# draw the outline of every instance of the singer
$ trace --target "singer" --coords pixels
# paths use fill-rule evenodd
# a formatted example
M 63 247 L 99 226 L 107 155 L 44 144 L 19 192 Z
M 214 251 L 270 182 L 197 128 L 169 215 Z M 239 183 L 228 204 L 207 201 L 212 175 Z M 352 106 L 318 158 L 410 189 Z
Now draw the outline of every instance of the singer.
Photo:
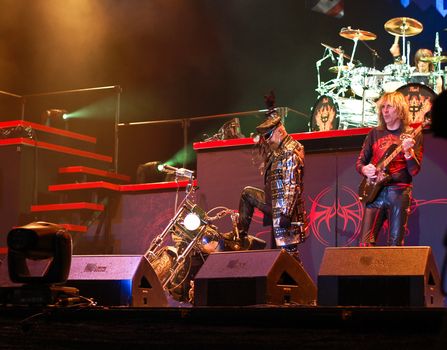
M 297 253 L 297 245 L 306 239 L 307 220 L 304 203 L 302 198 L 304 167 L 304 146 L 290 136 L 281 122 L 281 117 L 274 106 L 274 95 L 272 91 L 269 96 L 265 97 L 268 110 L 265 121 L 255 128 L 260 137 L 258 144 L 261 151 L 263 163 L 264 190 L 249 186 L 244 188 L 241 195 L 239 205 L 239 218 L 237 224 L 237 231 L 242 247 L 247 239 L 248 232 L 255 207 L 264 213 L 264 225 L 273 225 L 272 247 L 282 248 L 292 253 Z M 232 239 L 238 235 L 232 232 L 224 235 L 225 239 Z

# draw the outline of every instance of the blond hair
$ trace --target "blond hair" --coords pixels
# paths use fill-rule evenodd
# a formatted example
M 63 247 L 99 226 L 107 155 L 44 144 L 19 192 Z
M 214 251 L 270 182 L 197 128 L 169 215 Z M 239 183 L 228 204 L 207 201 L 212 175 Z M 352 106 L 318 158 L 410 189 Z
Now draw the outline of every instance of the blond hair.
M 382 107 L 386 104 L 388 104 L 395 108 L 404 129 L 408 126 L 409 122 L 409 107 L 404 95 L 401 92 L 395 91 L 394 92 L 384 93 L 376 103 L 378 114 L 379 123 L 378 127 L 385 130 L 386 126 L 382 112 Z

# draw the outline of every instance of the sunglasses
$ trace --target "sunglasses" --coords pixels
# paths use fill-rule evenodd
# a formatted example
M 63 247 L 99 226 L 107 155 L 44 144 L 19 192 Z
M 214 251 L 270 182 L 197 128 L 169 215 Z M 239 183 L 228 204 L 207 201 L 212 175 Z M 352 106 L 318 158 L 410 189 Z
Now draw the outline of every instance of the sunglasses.
M 272 136 L 275 130 L 276 129 L 273 129 L 269 131 L 262 135 L 262 136 L 265 141 L 269 140 Z

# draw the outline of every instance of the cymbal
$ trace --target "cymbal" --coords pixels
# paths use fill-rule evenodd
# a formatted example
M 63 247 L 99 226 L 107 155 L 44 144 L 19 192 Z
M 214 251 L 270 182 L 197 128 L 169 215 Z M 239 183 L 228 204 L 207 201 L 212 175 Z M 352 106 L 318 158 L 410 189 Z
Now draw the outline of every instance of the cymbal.
M 321 43 L 322 46 L 326 48 L 330 49 L 330 50 L 338 55 L 342 54 L 342 55 L 345 59 L 350 60 L 351 58 L 350 56 L 346 54 L 339 48 L 335 48 L 323 43 Z
M 433 57 L 421 57 L 419 60 L 423 62 L 428 62 L 433 63 L 435 64 L 440 62 L 441 63 L 447 62 L 447 56 L 435 56 Z
M 349 69 L 350 68 L 346 65 L 342 65 L 344 66 L 333 66 L 328 69 L 329 72 L 334 73 L 338 73 L 340 71 L 348 71 Z
M 385 24 L 384 27 L 387 32 L 394 35 L 410 37 L 419 34 L 423 29 L 423 25 L 418 21 L 414 19 L 407 17 L 399 17 L 388 20 Z
M 376 34 L 364 30 L 356 29 L 351 29 L 351 27 L 346 27 L 348 28 L 342 28 L 340 31 L 339 35 L 348 39 L 353 39 L 351 40 L 357 39 L 363 41 L 371 40 L 375 40 L 377 38 Z

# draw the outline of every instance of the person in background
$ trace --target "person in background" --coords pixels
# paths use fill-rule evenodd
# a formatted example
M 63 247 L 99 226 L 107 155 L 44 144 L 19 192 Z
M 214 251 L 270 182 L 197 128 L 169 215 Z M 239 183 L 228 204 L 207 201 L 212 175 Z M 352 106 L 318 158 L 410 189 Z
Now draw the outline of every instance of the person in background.
M 435 67 L 433 63 L 428 61 L 424 61 L 424 58 L 429 58 L 434 56 L 432 51 L 426 48 L 421 48 L 416 51 L 414 58 L 414 68 L 407 83 L 418 83 L 423 84 L 428 86 L 438 95 L 443 89 L 443 81 L 441 76 L 434 75 Z M 395 40 L 390 49 L 390 52 L 392 55 L 396 64 L 403 64 L 402 60 L 399 43 L 398 44 L 399 36 L 395 36 Z

